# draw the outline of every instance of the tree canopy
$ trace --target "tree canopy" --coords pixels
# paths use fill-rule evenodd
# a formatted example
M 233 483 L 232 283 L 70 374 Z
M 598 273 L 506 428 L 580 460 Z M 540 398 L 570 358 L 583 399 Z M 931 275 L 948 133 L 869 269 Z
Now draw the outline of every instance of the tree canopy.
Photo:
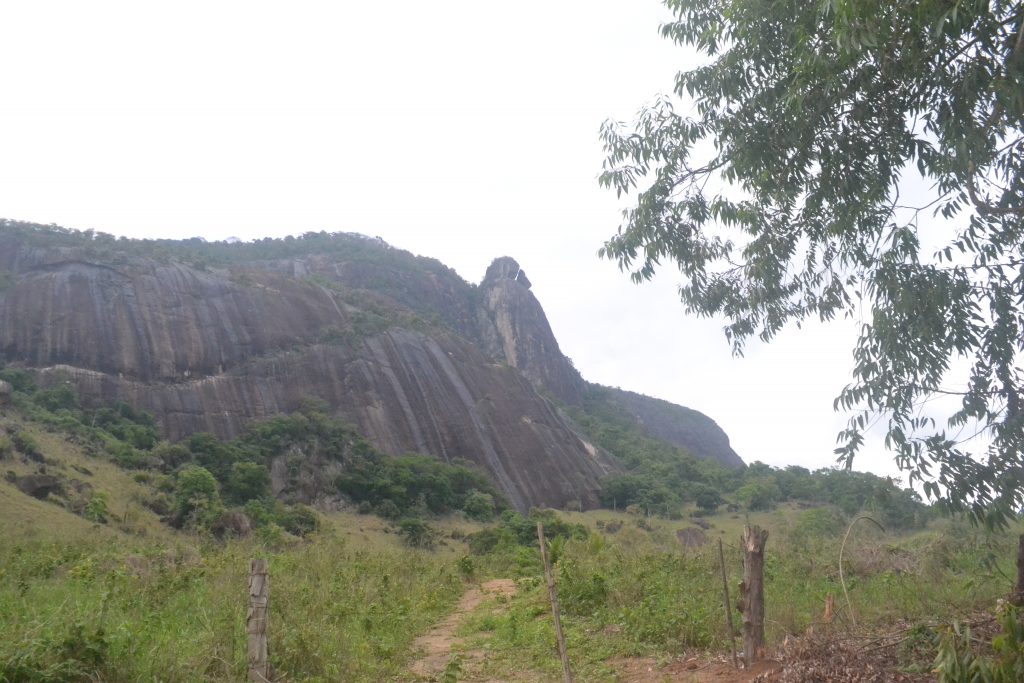
M 673 93 L 642 110 L 632 126 L 609 120 L 601 129 L 607 157 L 599 181 L 620 194 L 637 192 L 619 230 L 600 251 L 641 283 L 669 264 L 681 271 L 680 297 L 687 311 L 726 319 L 725 333 L 738 354 L 753 335 L 768 342 L 788 323 L 845 316 L 861 321 L 851 381 L 835 402 L 851 415 L 836 452 L 849 466 L 873 423 L 880 422 L 899 466 L 932 497 L 995 524 L 1024 503 L 1024 418 L 1020 404 L 1024 319 L 1024 3 L 995 0 L 823 0 L 808 3 L 767 0 L 665 0 L 675 19 L 661 27 L 662 35 L 699 53 L 701 65 L 678 74 Z M 942 415 L 929 402 L 938 397 L 953 403 Z

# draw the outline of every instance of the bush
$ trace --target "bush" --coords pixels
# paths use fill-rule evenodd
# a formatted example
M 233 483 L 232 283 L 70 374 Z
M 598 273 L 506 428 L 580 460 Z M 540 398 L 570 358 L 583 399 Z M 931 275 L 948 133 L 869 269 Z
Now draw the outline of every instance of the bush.
M 33 395 L 32 399 L 35 404 L 45 409 L 55 413 L 60 410 L 74 410 L 79 407 L 77 394 L 74 389 L 70 384 L 61 384 L 55 387 L 38 391 Z
M 236 504 L 243 504 L 248 501 L 265 497 L 270 494 L 270 472 L 262 465 L 251 462 L 235 462 L 232 466 L 223 490 L 225 498 L 230 502 Z
M 91 496 L 84 509 L 83 516 L 89 520 L 98 523 L 106 523 L 108 519 L 108 506 L 107 502 L 108 498 L 107 494 L 102 492 L 94 492 Z
M 188 448 L 180 444 L 172 444 L 164 442 L 158 445 L 152 450 L 151 455 L 162 463 L 158 466 L 165 472 L 170 472 L 190 461 L 192 457 L 192 455 Z
M 738 489 L 735 494 L 738 501 L 750 511 L 761 511 L 768 510 L 778 503 L 781 497 L 781 492 L 773 479 L 769 478 L 748 482 Z
M 468 536 L 467 541 L 472 554 L 480 555 L 504 549 L 508 550 L 520 547 L 539 547 L 536 525 L 538 521 L 544 524 L 546 538 L 550 541 L 574 539 L 585 539 L 589 537 L 589 531 L 584 525 L 568 523 L 560 519 L 553 511 L 532 509 L 526 518 L 509 509 L 502 513 L 499 524 Z
M 435 546 L 436 533 L 429 524 L 421 519 L 415 518 L 405 518 L 399 524 L 399 532 L 402 537 L 405 544 L 411 547 L 427 549 L 431 549 Z
M 293 505 L 285 508 L 275 516 L 275 520 L 283 529 L 296 536 L 304 537 L 316 531 L 319 527 L 319 517 L 312 509 L 304 505 Z
M 344 472 L 335 481 L 337 490 L 357 503 L 367 501 L 376 506 L 381 516 L 391 519 L 412 513 L 441 514 L 455 510 L 466 510 L 467 501 L 475 511 L 484 514 L 487 500 L 480 495 L 490 496 L 492 509 L 501 504 L 501 496 L 482 472 L 463 465 L 450 465 L 427 456 L 415 455 L 389 457 L 371 450 L 367 450 L 349 459 Z M 391 506 L 398 510 L 394 513 Z
M 14 391 L 18 392 L 29 393 L 33 392 L 35 388 L 35 383 L 32 374 L 28 371 L 11 368 L 6 368 L 0 371 L 0 380 L 8 382 Z
M 698 509 L 705 513 L 713 513 L 718 507 L 724 503 L 724 500 L 719 492 L 710 486 L 704 485 L 698 485 L 695 490 L 694 499 Z
M 385 519 L 394 520 L 398 519 L 401 516 L 402 512 L 396 504 L 391 500 L 382 500 L 374 509 L 377 515 Z
M 219 516 L 223 509 L 216 480 L 208 470 L 199 466 L 189 466 L 179 472 L 176 478 L 174 515 L 177 525 L 198 528 L 207 528 Z
M 996 610 L 996 619 L 1001 628 L 1001 633 L 991 640 L 992 656 L 979 655 L 974 644 L 970 628 L 954 623 L 942 637 L 934 664 L 939 683 L 966 683 L 976 681 L 996 683 L 1018 683 L 1024 676 L 1024 627 L 1019 610 L 1008 603 L 1001 600 Z
M 495 510 L 495 505 L 493 496 L 473 489 L 466 498 L 462 508 L 468 518 L 478 521 L 489 521 L 494 518 Z
M 17 450 L 27 456 L 32 457 L 37 457 L 41 456 L 41 451 L 36 441 L 30 434 L 23 430 L 16 431 L 12 438 L 12 443 Z

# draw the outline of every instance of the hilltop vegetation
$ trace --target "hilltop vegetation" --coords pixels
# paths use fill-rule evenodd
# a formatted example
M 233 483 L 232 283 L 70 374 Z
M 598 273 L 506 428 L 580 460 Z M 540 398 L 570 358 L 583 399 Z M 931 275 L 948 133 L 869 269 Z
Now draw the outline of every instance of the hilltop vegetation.
M 460 509 L 472 518 L 486 521 L 508 505 L 484 474 L 467 463 L 445 463 L 422 455 L 388 456 L 378 452 L 347 423 L 327 416 L 323 405 L 309 400 L 299 412 L 253 424 L 244 435 L 226 442 L 201 432 L 176 445 L 162 441 L 153 418 L 122 403 L 98 408 L 82 408 L 70 384 L 58 384 L 44 390 L 36 387 L 30 372 L 6 367 L 0 376 L 14 387 L 14 402 L 28 419 L 72 433 L 93 453 L 103 453 L 124 468 L 134 470 L 157 490 L 148 504 L 176 527 L 211 527 L 231 507 L 242 510 L 259 529 L 271 525 L 301 535 L 316 528 L 316 515 L 303 505 L 318 497 L 341 497 L 364 511 L 389 519 L 443 515 Z M 696 457 L 664 441 L 646 436 L 631 419 L 606 407 L 599 388 L 593 388 L 583 406 L 566 408 L 590 439 L 624 465 L 626 473 L 605 478 L 601 494 L 602 506 L 614 510 L 637 509 L 648 515 L 677 518 L 695 509 L 694 514 L 709 514 L 724 506 L 750 512 L 767 511 L 785 503 L 834 507 L 839 518 L 869 511 L 894 531 L 920 528 L 935 514 L 913 490 L 899 487 L 896 481 L 870 474 L 833 469 L 810 470 L 795 466 L 779 469 L 757 462 L 738 470 Z M 34 448 L 17 431 L 7 447 L 30 453 Z M 277 461 L 279 480 L 272 496 L 271 472 Z
M 677 518 L 689 504 L 704 513 L 712 513 L 724 504 L 750 512 L 771 510 L 784 503 L 834 507 L 847 517 L 863 512 L 872 512 L 885 524 L 894 529 L 908 530 L 922 527 L 934 513 L 912 489 L 903 487 L 895 480 L 867 473 L 828 468 L 812 471 L 796 465 L 778 469 L 757 461 L 744 468 L 728 468 L 710 460 L 697 458 L 683 449 L 645 434 L 635 420 L 614 409 L 606 389 L 594 386 L 588 392 L 583 406 L 566 408 L 593 442 L 613 455 L 625 466 L 626 473 L 606 478 L 601 493 L 602 506 L 614 510 L 637 506 L 643 513 Z
M 136 480 L 152 486 L 145 504 L 172 526 L 237 533 L 252 524 L 263 533 L 273 535 L 285 531 L 301 537 L 317 529 L 318 517 L 306 504 L 317 498 L 345 498 L 364 512 L 373 512 L 387 519 L 438 515 L 461 510 L 474 519 L 489 519 L 508 505 L 483 473 L 466 463 L 449 464 L 421 455 L 388 456 L 377 451 L 347 423 L 327 416 L 318 402 L 308 401 L 300 412 L 253 424 L 244 435 L 226 442 L 201 432 L 178 444 L 161 441 L 153 418 L 122 403 L 99 408 L 83 408 L 69 384 L 39 390 L 28 372 L 8 368 L 0 371 L 0 378 L 14 386 L 14 404 L 29 422 L 69 434 L 91 455 L 104 457 L 135 473 Z M 45 464 L 45 458 L 29 431 L 13 425 L 11 435 L 0 442 L 0 456 L 18 454 Z M 274 467 L 279 475 L 276 484 L 271 480 Z
M 232 242 L 220 241 L 210 242 L 198 237 L 189 239 L 130 239 L 92 230 L 78 230 L 52 225 L 41 225 L 0 218 L 0 228 L 34 246 L 50 248 L 73 248 L 92 258 L 117 261 L 130 256 L 148 258 L 162 262 L 179 261 L 199 268 L 224 267 L 255 262 L 311 256 L 341 256 L 346 259 L 372 265 L 386 264 L 403 270 L 432 272 L 438 275 L 456 280 L 469 287 L 454 271 L 435 259 L 416 256 L 404 250 L 392 248 L 380 239 L 356 233 L 313 231 L 297 236 Z

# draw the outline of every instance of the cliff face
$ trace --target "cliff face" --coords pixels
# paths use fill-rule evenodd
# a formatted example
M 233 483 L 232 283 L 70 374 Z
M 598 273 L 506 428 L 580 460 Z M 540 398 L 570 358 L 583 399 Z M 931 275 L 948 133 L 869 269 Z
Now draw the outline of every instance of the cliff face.
M 502 358 L 510 365 L 518 370 L 536 386 L 543 388 L 565 403 L 578 406 L 582 399 L 583 380 L 561 352 L 541 306 L 530 290 L 531 284 L 517 262 L 508 256 L 494 260 L 480 285 L 482 304 L 479 309 L 481 340 L 485 350 L 493 357 Z
M 744 467 L 744 462 L 731 446 L 727 434 L 709 417 L 695 410 L 677 405 L 666 401 L 619 389 L 603 387 L 609 401 L 618 406 L 621 411 L 632 416 L 636 423 L 647 435 L 673 444 L 701 457 L 713 459 L 729 467 Z
M 0 350 L 7 362 L 39 369 L 42 382 L 72 381 L 85 401 L 123 400 L 155 414 L 167 438 L 178 439 L 200 430 L 232 438 L 251 420 L 295 410 L 308 396 L 322 399 L 383 451 L 395 453 L 414 451 L 445 459 L 464 458 L 482 466 L 515 506 L 561 505 L 572 499 L 595 505 L 600 477 L 619 469 L 615 461 L 586 442 L 572 422 L 539 392 L 548 392 L 566 404 L 579 404 L 585 384 L 562 353 L 523 272 L 512 258 L 497 259 L 478 288 L 435 261 L 417 258 L 362 236 L 314 236 L 318 249 L 300 249 L 286 242 L 270 245 L 196 245 L 73 238 L 37 229 L 13 229 L 0 224 Z M 643 413 L 641 396 L 629 410 Z

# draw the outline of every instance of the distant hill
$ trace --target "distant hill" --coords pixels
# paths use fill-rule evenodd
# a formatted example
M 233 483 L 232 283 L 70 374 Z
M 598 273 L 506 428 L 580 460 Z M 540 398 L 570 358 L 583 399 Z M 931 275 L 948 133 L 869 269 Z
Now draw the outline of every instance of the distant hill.
M 346 419 L 378 450 L 393 454 L 416 452 L 448 462 L 476 462 L 514 507 L 598 504 L 602 477 L 623 472 L 622 462 L 592 443 L 569 413 L 587 410 L 595 391 L 602 392 L 602 411 L 616 411 L 649 436 L 733 468 L 744 465 L 722 430 L 707 415 L 663 401 L 587 383 L 563 355 L 524 271 L 511 257 L 495 259 L 479 285 L 469 284 L 437 260 L 418 257 L 363 235 L 318 233 L 249 243 L 128 239 L 4 220 L 0 224 L 0 351 L 9 367 L 32 369 L 40 386 L 72 385 L 85 406 L 122 402 L 153 414 L 163 437 L 176 441 L 202 431 L 227 439 L 239 436 L 251 421 L 296 411 L 310 398 L 324 402 L 331 414 Z

